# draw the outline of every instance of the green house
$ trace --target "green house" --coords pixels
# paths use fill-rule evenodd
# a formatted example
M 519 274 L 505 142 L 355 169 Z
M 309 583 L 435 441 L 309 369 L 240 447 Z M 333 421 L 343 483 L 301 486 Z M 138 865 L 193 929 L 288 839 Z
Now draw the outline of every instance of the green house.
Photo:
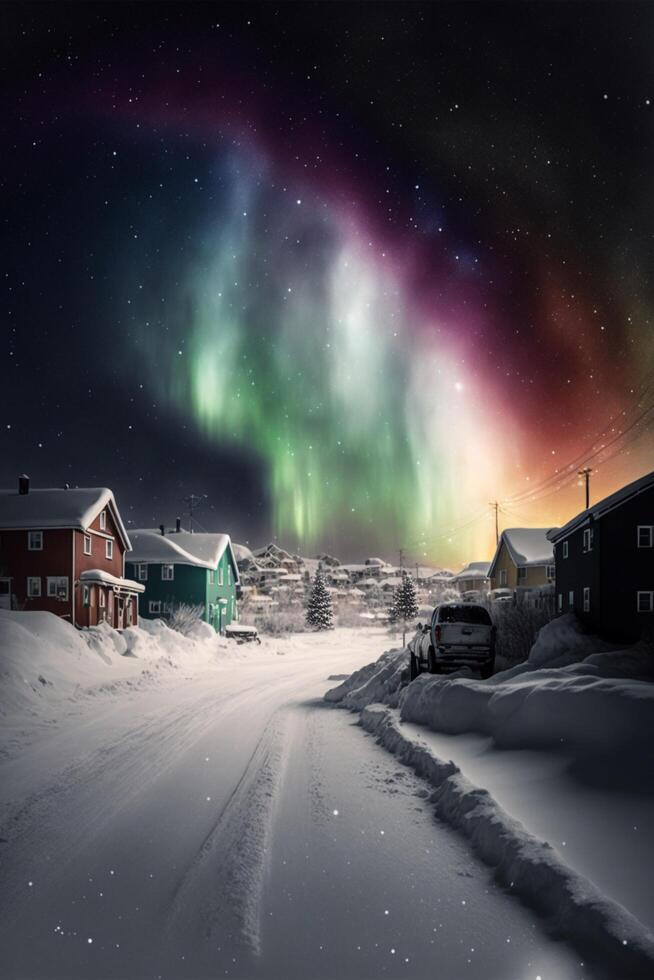
M 239 581 L 236 561 L 229 536 L 221 533 L 194 533 L 182 530 L 178 523 L 177 530 L 153 529 L 130 530 L 131 551 L 126 557 L 126 574 L 146 587 L 139 599 L 139 615 L 145 619 L 169 618 L 179 605 L 202 608 L 202 618 L 220 632 L 237 618 L 236 589 Z

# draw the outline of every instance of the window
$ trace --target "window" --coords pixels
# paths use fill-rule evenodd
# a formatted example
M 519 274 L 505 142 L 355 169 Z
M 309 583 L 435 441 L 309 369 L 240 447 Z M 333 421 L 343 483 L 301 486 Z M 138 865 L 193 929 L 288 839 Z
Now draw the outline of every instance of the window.
M 222 586 L 224 583 L 224 569 L 222 565 L 219 568 L 219 577 L 218 584 Z
M 586 528 L 583 532 L 583 550 L 585 553 L 592 551 L 593 541 L 593 537 L 594 537 L 592 528 Z
M 488 612 L 484 607 L 475 605 L 451 605 L 443 605 L 437 608 L 434 614 L 434 623 L 463 623 L 477 625 L 492 625 L 492 621 Z
M 571 610 L 574 606 L 574 591 L 569 591 L 568 598 L 568 605 Z
M 162 564 L 161 569 L 161 576 L 162 580 L 168 581 L 172 581 L 174 578 L 174 564 Z
M 555 565 L 548 565 L 546 571 L 548 581 L 553 581 L 555 578 Z
M 638 526 L 637 531 L 637 548 L 650 548 L 654 547 L 654 526 Z
M 163 605 L 163 613 L 166 615 L 171 615 L 173 611 L 173 608 L 172 603 L 168 602 L 164 602 Z
M 148 605 L 149 613 L 152 614 L 160 614 L 161 610 L 161 601 L 157 600 L 157 601 L 150 600 Z
M 103 510 L 100 514 L 100 529 L 104 531 L 105 530 L 106 530 L 107 523 L 106 516 L 106 510 Z
M 507 584 L 507 570 L 503 568 L 500 572 L 500 586 L 506 586 Z
M 590 587 L 584 587 L 583 592 L 583 611 L 587 613 L 590 612 Z
M 92 555 L 92 539 L 90 535 L 84 535 L 83 544 L 83 551 L 85 555 Z
M 567 559 L 569 554 L 569 543 L 567 540 L 562 543 L 562 555 L 563 559 Z
M 86 607 L 90 606 L 90 587 L 87 585 L 83 585 L 82 592 L 83 605 Z
M 41 597 L 41 577 L 27 577 L 27 594 L 28 598 Z
M 43 550 L 43 531 L 28 531 L 28 550 L 33 551 L 38 551 Z
M 105 545 L 105 550 L 106 558 L 110 560 L 113 558 L 113 540 L 106 540 Z
M 558 612 L 562 612 L 563 608 L 563 594 L 559 593 L 558 596 L 557 606 Z
M 213 569 L 212 569 L 210 570 L 209 571 L 209 584 L 213 585 L 215 580 L 215 573 Z
M 526 580 L 527 576 L 527 567 L 518 567 L 517 574 L 518 582 Z
M 99 588 L 99 607 L 104 609 L 106 602 L 106 594 L 104 588 Z
M 654 591 L 637 591 L 637 611 L 640 612 L 650 613 L 654 611 Z
M 138 581 L 147 581 L 148 575 L 148 568 L 147 564 L 138 564 L 137 569 Z
M 64 576 L 49 576 L 47 579 L 47 593 L 48 597 L 60 600 L 68 600 L 68 577 Z

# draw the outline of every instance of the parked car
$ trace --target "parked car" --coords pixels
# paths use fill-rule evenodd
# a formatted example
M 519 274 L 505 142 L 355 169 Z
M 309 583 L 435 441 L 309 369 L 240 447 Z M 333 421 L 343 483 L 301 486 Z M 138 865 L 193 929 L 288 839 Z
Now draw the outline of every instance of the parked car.
M 243 624 L 231 623 L 225 629 L 225 636 L 235 640 L 240 644 L 250 642 L 255 642 L 260 644 L 261 642 L 257 629 L 253 626 Z
M 479 668 L 482 678 L 490 677 L 494 671 L 496 631 L 487 608 L 482 605 L 459 602 L 442 603 L 434 609 L 430 626 L 420 626 L 410 645 L 410 680 L 415 679 L 424 669 L 433 674 L 441 673 L 467 666 Z

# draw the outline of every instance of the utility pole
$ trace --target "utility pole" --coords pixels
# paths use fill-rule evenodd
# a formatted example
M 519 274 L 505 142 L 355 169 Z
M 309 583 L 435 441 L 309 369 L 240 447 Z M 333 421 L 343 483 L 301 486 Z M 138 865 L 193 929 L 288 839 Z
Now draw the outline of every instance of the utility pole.
M 193 517 L 194 511 L 201 502 L 207 495 L 205 494 L 199 495 L 191 493 L 183 498 L 183 502 L 188 505 L 189 513 L 189 527 L 190 533 L 193 533 Z
M 496 547 L 499 542 L 499 516 L 498 518 L 499 510 L 499 505 L 498 501 L 490 502 L 491 509 L 493 508 L 495 516 L 495 525 L 496 543 Z
M 586 467 L 579 471 L 578 470 L 578 475 L 584 477 L 585 481 L 585 508 L 588 509 L 590 505 L 590 496 L 589 492 L 590 476 L 593 471 L 590 467 Z

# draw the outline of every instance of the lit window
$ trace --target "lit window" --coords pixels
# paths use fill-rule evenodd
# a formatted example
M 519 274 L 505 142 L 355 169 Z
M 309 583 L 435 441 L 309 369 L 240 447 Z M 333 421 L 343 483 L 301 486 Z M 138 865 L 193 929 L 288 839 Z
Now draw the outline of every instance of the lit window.
M 161 569 L 161 576 L 162 580 L 168 581 L 172 581 L 174 578 L 174 564 L 162 564 Z
M 43 531 L 28 531 L 28 550 L 33 551 L 38 551 L 43 550 Z
M 161 610 L 161 601 L 157 600 L 155 601 L 151 600 L 148 605 L 149 613 L 152 614 L 160 614 Z
M 650 613 L 654 611 L 654 591 L 637 591 L 637 611 L 641 613 Z
M 105 544 L 105 548 L 106 558 L 110 560 L 113 558 L 113 540 L 106 540 Z
M 68 600 L 68 577 L 64 576 L 49 576 L 47 579 L 47 593 L 48 597 L 60 600 Z
M 587 613 L 590 612 L 590 587 L 584 587 L 583 592 L 583 611 Z
M 28 598 L 41 597 L 41 577 L 27 577 L 27 594 Z
M 650 548 L 654 547 L 654 526 L 638 526 L 637 531 L 637 548 Z
M 106 530 L 107 523 L 106 516 L 106 510 L 103 510 L 100 514 L 100 529 L 104 531 L 105 530 Z
M 137 569 L 138 581 L 147 581 L 148 575 L 148 568 L 147 564 L 138 564 Z
M 567 560 L 569 553 L 569 543 L 567 540 L 563 542 L 562 547 L 562 557 Z
M 83 550 L 85 555 L 92 555 L 92 539 L 90 535 L 84 535 Z

